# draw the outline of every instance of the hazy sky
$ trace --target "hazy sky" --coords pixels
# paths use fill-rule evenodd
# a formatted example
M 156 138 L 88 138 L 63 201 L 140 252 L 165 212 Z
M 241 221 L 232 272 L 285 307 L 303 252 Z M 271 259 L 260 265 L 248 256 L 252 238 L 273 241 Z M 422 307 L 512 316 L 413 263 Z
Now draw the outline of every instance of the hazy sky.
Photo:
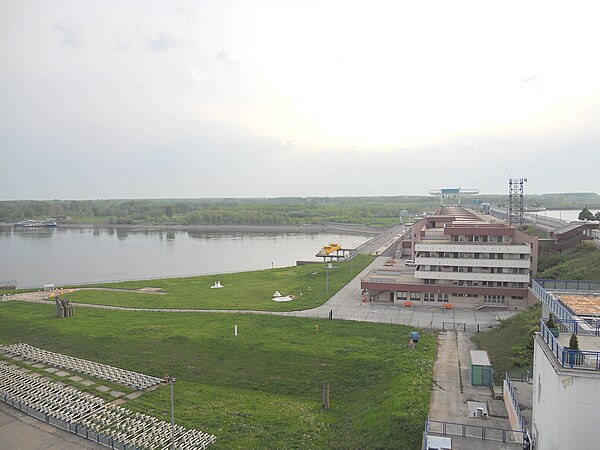
M 479 188 L 484 193 L 506 193 L 508 176 L 528 178 L 526 193 L 600 191 L 600 34 L 598 2 L 501 1 L 334 1 L 272 0 L 158 1 L 96 0 L 50 1 L 0 0 L 0 199 L 320 196 L 425 194 L 431 189 L 445 187 Z

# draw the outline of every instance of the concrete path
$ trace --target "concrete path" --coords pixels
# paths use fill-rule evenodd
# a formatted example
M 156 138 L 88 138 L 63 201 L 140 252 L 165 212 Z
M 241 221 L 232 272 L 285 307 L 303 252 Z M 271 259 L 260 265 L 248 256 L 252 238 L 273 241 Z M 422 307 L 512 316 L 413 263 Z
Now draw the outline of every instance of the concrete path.
M 82 438 L 76 435 L 47 424 L 32 417 L 22 413 L 20 411 L 0 402 L 0 450 L 71 450 L 90 449 L 105 450 L 107 447 Z
M 486 386 L 472 386 L 470 380 L 470 350 L 476 350 L 475 344 L 470 339 L 471 333 L 447 331 L 438 334 L 438 349 L 436 361 L 434 367 L 434 379 L 429 414 L 429 420 L 436 421 L 470 425 L 469 434 L 476 434 L 480 427 L 503 429 L 511 429 L 503 400 L 494 400 L 491 388 Z M 453 443 L 453 448 L 468 449 L 521 449 L 522 445 L 514 443 L 505 443 L 494 441 L 483 441 L 479 439 L 451 436 Z M 483 402 L 487 407 L 489 415 L 488 419 L 470 417 L 467 402 Z M 440 431 L 442 425 L 432 424 L 432 429 Z M 449 426 L 450 430 L 458 430 L 458 426 Z

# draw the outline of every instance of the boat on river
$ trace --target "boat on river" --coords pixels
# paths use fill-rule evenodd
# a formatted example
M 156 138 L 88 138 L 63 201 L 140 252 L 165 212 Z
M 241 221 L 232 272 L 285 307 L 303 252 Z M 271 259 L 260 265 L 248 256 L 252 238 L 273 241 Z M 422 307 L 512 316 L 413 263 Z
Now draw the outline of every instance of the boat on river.
M 15 228 L 28 228 L 26 229 L 35 228 L 57 228 L 57 223 L 55 219 L 49 219 L 44 221 L 34 220 L 29 220 L 17 221 L 14 225 Z

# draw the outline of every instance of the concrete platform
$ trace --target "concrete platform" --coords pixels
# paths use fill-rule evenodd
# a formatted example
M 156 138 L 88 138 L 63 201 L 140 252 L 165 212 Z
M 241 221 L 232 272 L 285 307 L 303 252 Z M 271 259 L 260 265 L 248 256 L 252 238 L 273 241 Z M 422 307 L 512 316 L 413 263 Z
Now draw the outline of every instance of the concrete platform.
M 49 425 L 25 414 L 1 402 L 0 403 L 0 450 L 75 450 L 88 449 L 99 450 L 108 448 L 101 445 Z

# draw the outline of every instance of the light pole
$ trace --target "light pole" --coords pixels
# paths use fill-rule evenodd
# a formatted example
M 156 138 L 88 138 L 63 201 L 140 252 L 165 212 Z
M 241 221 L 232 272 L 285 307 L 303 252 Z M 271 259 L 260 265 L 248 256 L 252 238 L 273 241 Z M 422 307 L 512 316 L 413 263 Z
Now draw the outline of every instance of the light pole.
M 326 278 L 326 295 L 328 296 L 329 291 L 328 274 L 328 266 L 327 262 L 325 266 Z
M 175 450 L 174 427 L 174 389 L 173 387 L 175 382 L 177 381 L 175 377 L 171 377 L 169 374 L 165 374 L 163 378 L 163 383 L 170 383 L 171 399 L 171 450 Z

